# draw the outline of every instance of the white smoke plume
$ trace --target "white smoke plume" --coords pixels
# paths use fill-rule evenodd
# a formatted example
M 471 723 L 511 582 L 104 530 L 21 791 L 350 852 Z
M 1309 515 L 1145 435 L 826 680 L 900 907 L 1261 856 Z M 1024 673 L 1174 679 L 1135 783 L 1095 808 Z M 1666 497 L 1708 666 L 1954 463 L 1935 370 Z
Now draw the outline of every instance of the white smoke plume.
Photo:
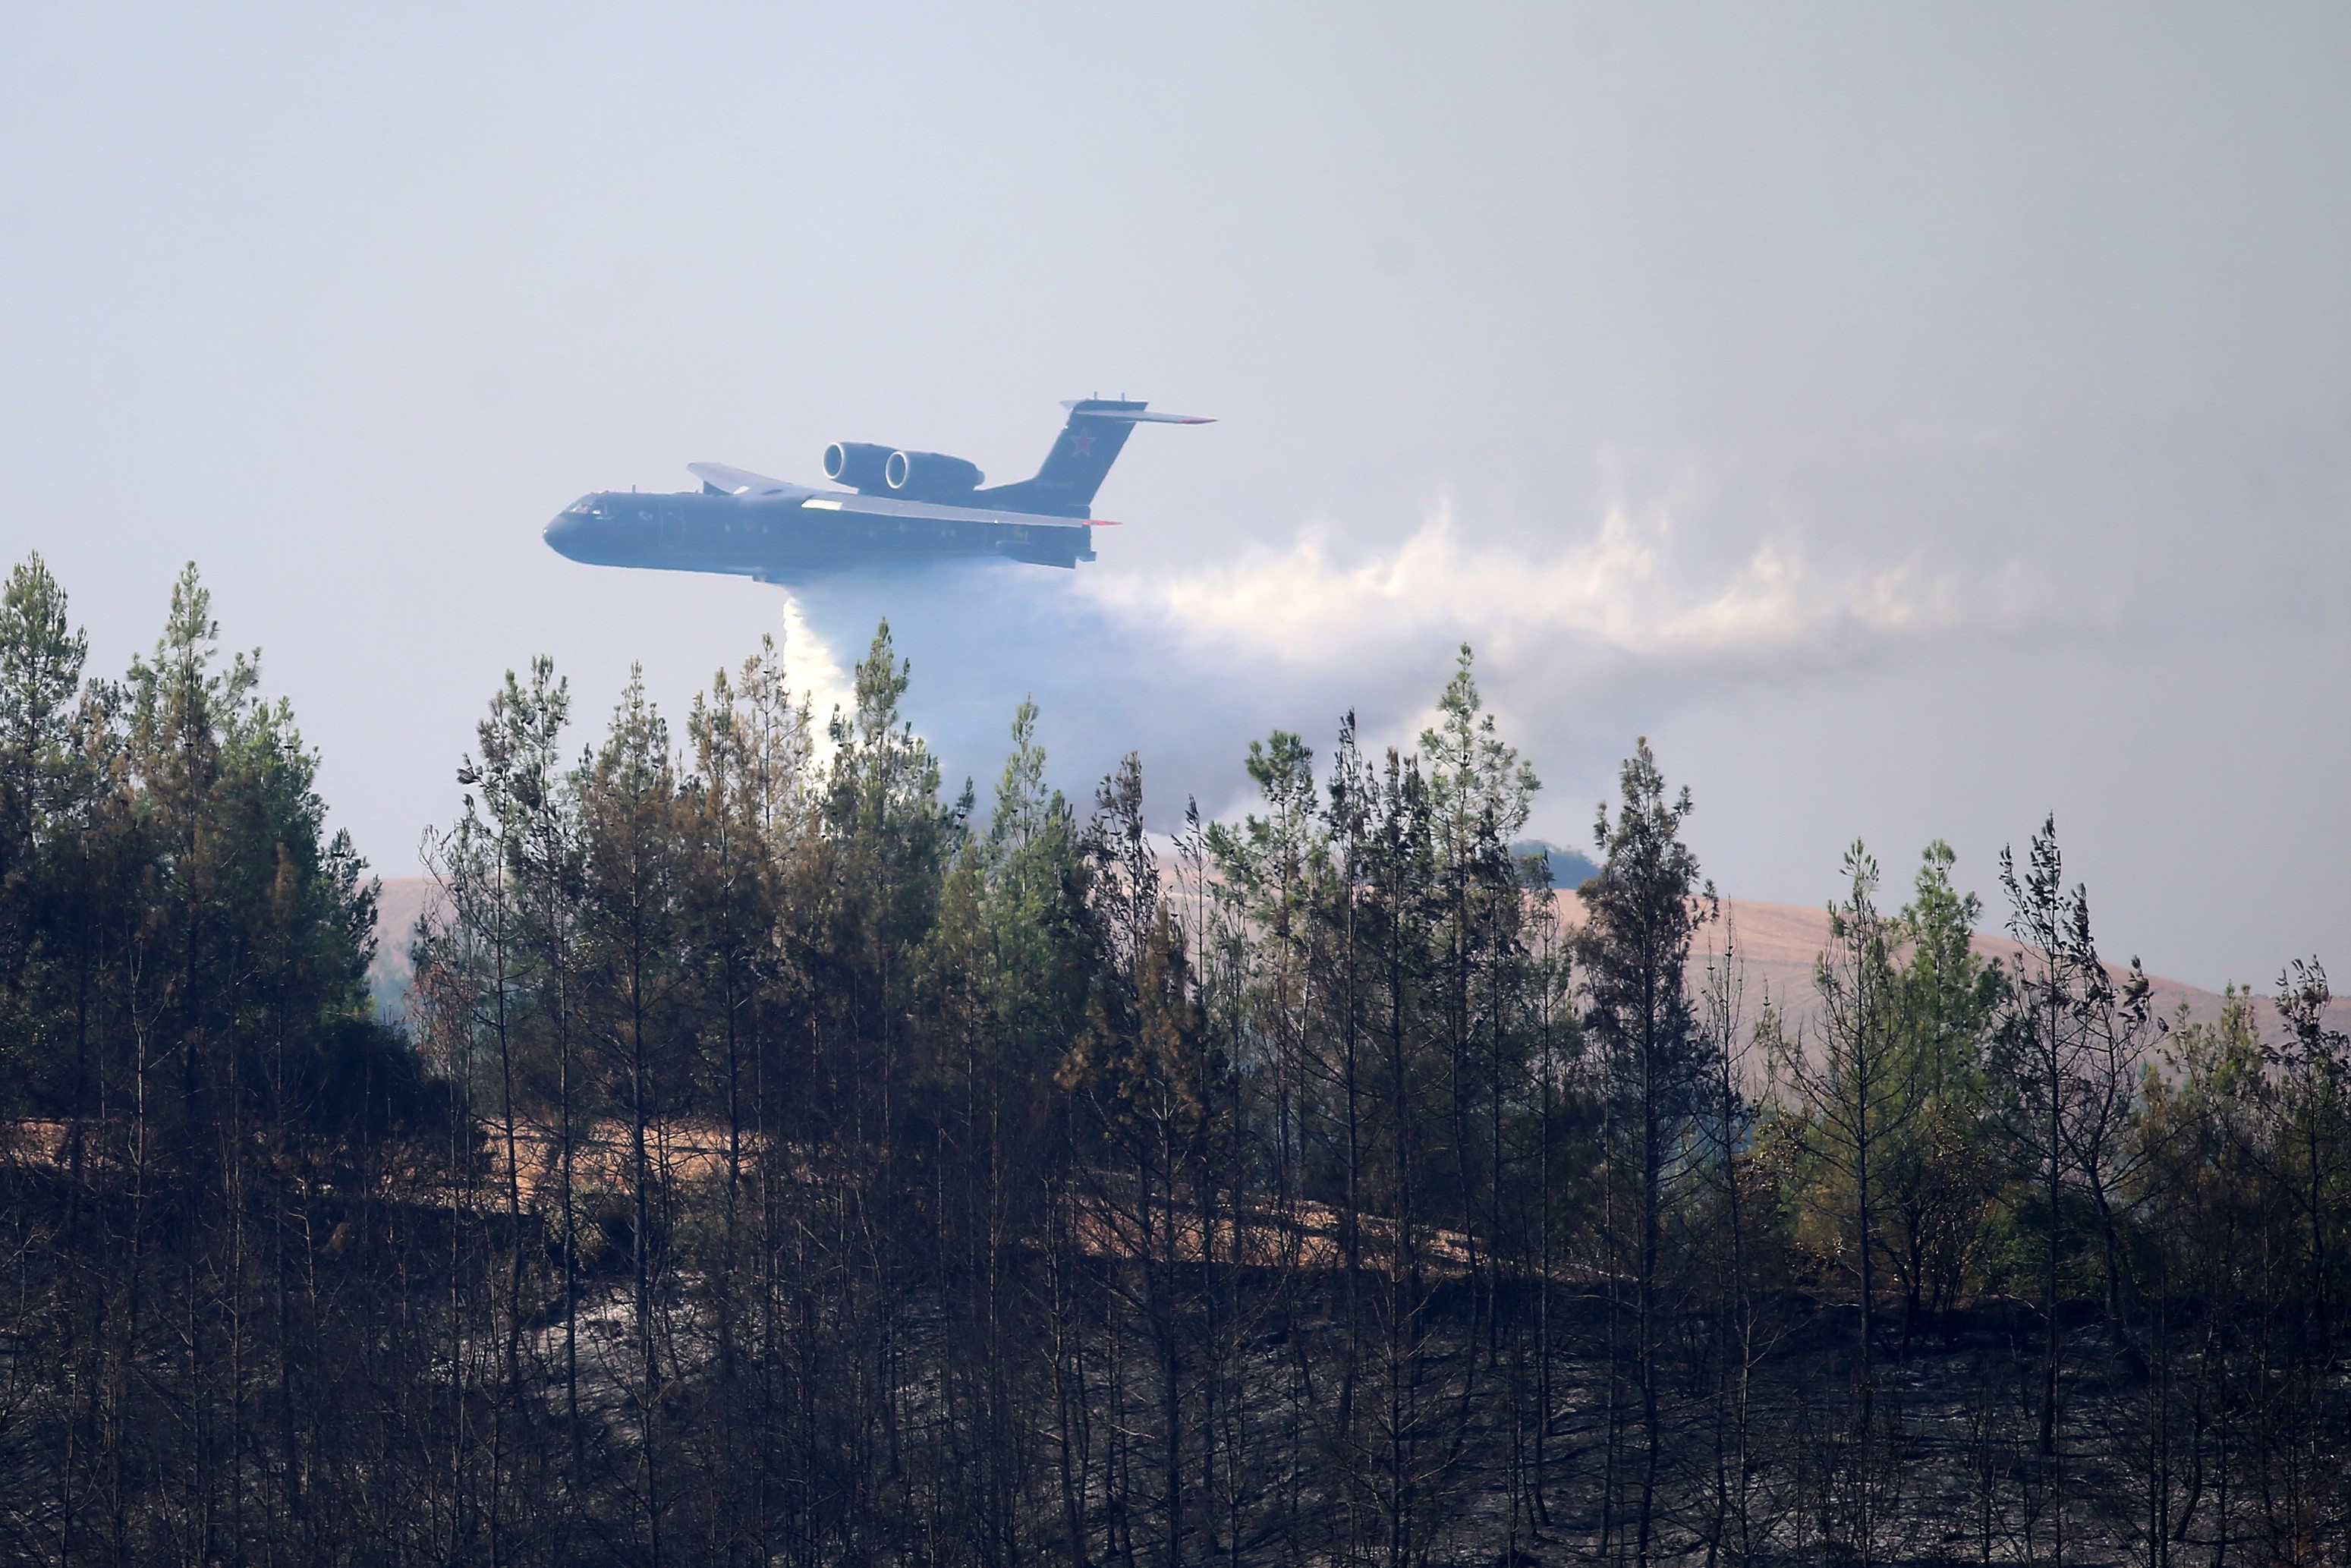
M 1445 507 L 1395 547 L 1343 555 L 1326 529 L 1171 574 L 1105 565 L 1064 575 L 995 566 L 914 574 L 859 574 L 805 586 L 795 599 L 839 668 L 852 664 L 883 616 L 914 669 L 909 712 L 956 775 L 992 779 L 1013 706 L 1034 695 L 1061 784 L 1081 791 L 1130 748 L 1143 752 L 1159 814 L 1172 817 L 1185 793 L 1220 809 L 1240 793 L 1247 740 L 1282 727 L 1325 744 L 1342 712 L 1357 712 L 1366 741 L 1410 744 L 1464 641 L 1473 644 L 1482 689 L 1537 765 L 1555 764 L 1592 717 L 1670 702 L 1698 683 L 1792 680 L 1890 660 L 1996 621 L 2028 619 L 2026 597 L 1980 591 L 1912 557 L 1888 564 L 1816 559 L 1791 537 L 1755 538 L 1736 549 L 1676 528 L 1672 509 L 1614 506 L 1588 537 L 1555 550 L 1471 542 Z M 1584 744 L 1620 747 L 1627 737 L 1586 735 Z

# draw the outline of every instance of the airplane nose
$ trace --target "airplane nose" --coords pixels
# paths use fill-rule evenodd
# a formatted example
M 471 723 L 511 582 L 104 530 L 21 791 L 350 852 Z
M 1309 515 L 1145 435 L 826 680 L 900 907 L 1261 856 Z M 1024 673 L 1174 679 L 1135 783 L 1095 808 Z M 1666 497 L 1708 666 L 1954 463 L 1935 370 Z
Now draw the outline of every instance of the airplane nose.
M 585 544 L 589 528 L 589 519 L 582 507 L 576 505 L 554 517 L 545 528 L 543 537 L 548 545 L 560 554 L 576 559 L 579 549 Z

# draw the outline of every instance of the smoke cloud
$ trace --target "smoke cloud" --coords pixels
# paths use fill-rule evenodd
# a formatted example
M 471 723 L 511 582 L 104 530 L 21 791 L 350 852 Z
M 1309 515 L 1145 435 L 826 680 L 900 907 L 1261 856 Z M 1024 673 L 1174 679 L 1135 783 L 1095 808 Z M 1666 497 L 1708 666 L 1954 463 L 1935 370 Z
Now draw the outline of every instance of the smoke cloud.
M 1350 548 L 1328 527 L 1175 571 L 1098 567 L 1066 575 L 993 564 L 919 573 L 849 574 L 795 590 L 792 616 L 810 629 L 804 658 L 822 651 L 823 673 L 801 677 L 828 706 L 881 619 L 914 670 L 908 712 L 956 777 L 992 779 L 1014 706 L 1033 695 L 1061 787 L 1081 792 L 1131 748 L 1143 753 L 1157 817 L 1170 821 L 1188 794 L 1214 811 L 1239 801 L 1247 742 L 1280 727 L 1325 745 L 1343 713 L 1353 711 L 1367 743 L 1412 744 L 1465 641 L 1473 645 L 1479 685 L 1513 741 L 1545 768 L 1585 771 L 1593 721 L 1636 706 L 1646 713 L 1698 689 L 1719 696 L 1727 683 L 1790 682 L 1888 662 L 1998 626 L 2029 628 L 2037 616 L 2026 577 L 1975 583 L 1910 556 L 1881 562 L 1816 551 L 1787 535 L 1726 546 L 1717 531 L 1678 527 L 1672 498 L 1657 506 L 1613 505 L 1585 536 L 1551 549 L 1479 537 L 1441 505 L 1410 535 L 1386 548 Z

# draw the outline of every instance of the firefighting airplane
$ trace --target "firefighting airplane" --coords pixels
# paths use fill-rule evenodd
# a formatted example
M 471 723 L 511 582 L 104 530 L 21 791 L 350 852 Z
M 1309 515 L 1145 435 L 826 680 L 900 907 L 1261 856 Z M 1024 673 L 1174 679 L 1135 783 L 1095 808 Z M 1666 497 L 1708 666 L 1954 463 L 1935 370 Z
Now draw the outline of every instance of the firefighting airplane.
M 984 489 L 982 471 L 965 459 L 865 443 L 834 443 L 822 455 L 825 476 L 843 488 L 824 489 L 785 483 L 715 462 L 687 465 L 701 490 L 660 494 L 602 492 L 585 495 L 549 522 L 543 537 L 558 553 L 584 563 L 747 575 L 761 581 L 792 581 L 859 566 L 993 558 L 1068 569 L 1092 559 L 1091 508 L 1096 492 L 1136 423 L 1203 424 L 1212 420 L 1148 411 L 1145 402 L 1097 399 L 1067 402 L 1068 420 L 1035 477 Z

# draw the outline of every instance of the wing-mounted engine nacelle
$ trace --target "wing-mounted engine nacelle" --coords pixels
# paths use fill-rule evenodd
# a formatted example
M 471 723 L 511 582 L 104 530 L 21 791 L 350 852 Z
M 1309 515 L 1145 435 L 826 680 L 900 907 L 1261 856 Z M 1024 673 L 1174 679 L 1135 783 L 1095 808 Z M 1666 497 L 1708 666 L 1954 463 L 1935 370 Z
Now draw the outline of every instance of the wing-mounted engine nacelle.
M 821 463 L 826 478 L 862 492 L 880 494 L 890 489 L 883 472 L 895 449 L 873 443 L 836 443 L 826 447 Z
M 967 460 L 941 454 L 901 450 L 871 443 L 834 443 L 825 449 L 822 466 L 827 478 L 866 494 L 888 495 L 909 500 L 950 500 L 967 497 L 986 479 L 980 468 Z
M 903 452 L 896 446 L 880 446 L 872 442 L 834 442 L 825 448 L 825 478 L 872 496 L 897 496 L 904 501 L 956 501 L 988 481 L 977 464 L 949 457 L 946 452 Z
M 943 500 L 967 496 L 983 483 L 985 476 L 976 465 L 963 459 L 941 454 L 894 450 L 885 458 L 883 479 L 891 493 L 909 499 Z

